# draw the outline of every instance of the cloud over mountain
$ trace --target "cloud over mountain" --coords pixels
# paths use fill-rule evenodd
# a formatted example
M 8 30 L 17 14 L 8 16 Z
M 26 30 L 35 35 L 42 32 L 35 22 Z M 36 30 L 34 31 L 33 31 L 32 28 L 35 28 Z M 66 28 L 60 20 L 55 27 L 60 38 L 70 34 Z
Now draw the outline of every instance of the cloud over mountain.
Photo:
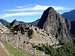
M 58 6 L 50 5 L 38 5 L 38 4 L 34 6 L 25 6 L 27 5 L 20 6 L 16 6 L 16 7 L 12 9 L 8 9 L 3 11 L 1 11 L 0 18 L 3 18 L 7 20 L 7 19 L 11 19 L 7 21 L 14 21 L 12 20 L 16 19 L 21 21 L 25 21 L 29 22 L 26 20 L 30 20 L 28 21 L 31 22 L 33 21 L 38 19 L 39 18 L 36 19 L 35 16 L 37 17 L 40 17 L 42 15 L 43 11 L 47 9 L 48 7 L 52 7 L 59 13 L 63 13 L 63 12 L 71 10 L 73 8 L 66 8 L 62 6 Z M 28 19 L 28 17 L 32 18 L 30 19 Z M 19 18 L 20 19 L 18 19 L 18 18 Z M 23 20 L 23 19 L 24 19 L 25 20 Z

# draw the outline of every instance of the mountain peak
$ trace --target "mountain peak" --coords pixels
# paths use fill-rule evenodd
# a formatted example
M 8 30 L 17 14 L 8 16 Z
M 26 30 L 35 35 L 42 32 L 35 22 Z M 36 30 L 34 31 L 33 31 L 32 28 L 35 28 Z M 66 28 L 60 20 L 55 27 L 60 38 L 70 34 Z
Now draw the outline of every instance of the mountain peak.
M 53 7 L 48 7 L 44 12 L 44 13 L 51 14 L 52 13 L 53 14 L 57 13 Z
M 54 10 L 54 8 L 53 7 L 49 7 L 45 10 L 48 11 L 46 10 L 50 11 L 48 10 Z
M 41 17 L 37 25 L 39 28 L 44 29 L 46 32 L 50 34 L 55 35 L 55 37 L 59 39 L 59 41 L 63 42 L 63 41 L 68 40 L 70 36 L 69 37 L 68 28 L 67 27 L 66 21 L 65 18 L 62 17 L 62 16 L 57 13 L 54 9 L 55 8 L 49 7 L 48 9 L 46 9 Z M 66 38 L 65 40 L 64 38 Z M 61 37 L 59 38 L 59 37 Z M 69 25 L 68 25 L 69 26 Z M 66 31 L 66 32 L 65 32 Z M 62 32 L 62 33 L 61 32 Z M 66 37 L 65 37 L 66 36 Z M 63 40 L 62 40 L 63 39 Z
M 48 19 L 46 18 L 50 15 L 54 15 L 58 13 L 53 9 L 55 8 L 52 7 L 50 7 L 46 9 L 41 17 L 39 22 L 38 25 L 39 28 L 43 28 L 43 23 Z

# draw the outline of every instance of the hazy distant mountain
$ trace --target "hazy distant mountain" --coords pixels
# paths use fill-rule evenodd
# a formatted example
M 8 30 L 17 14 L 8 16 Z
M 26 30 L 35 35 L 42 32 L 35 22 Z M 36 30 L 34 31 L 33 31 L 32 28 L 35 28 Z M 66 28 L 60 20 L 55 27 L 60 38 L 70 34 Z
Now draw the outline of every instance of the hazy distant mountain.
M 4 26 L 9 27 L 9 25 L 10 23 L 3 19 L 0 19 L 0 24 L 1 22 Z
M 70 20 L 71 22 L 71 32 L 74 37 L 75 35 L 75 10 L 71 10 L 73 11 L 63 13 L 62 16 Z
M 62 16 L 64 16 L 66 18 L 71 20 L 71 21 L 75 20 L 75 10 L 71 10 L 73 11 L 63 13 Z
M 75 21 L 71 21 L 71 33 L 75 35 Z

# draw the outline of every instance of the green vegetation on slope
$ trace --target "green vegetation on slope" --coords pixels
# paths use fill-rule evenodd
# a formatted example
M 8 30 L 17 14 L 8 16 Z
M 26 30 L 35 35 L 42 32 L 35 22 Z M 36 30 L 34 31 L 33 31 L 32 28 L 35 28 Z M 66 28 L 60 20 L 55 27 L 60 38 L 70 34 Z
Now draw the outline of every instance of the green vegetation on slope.
M 36 46 L 36 49 L 42 51 L 51 56 L 75 56 L 75 46 L 70 44 L 64 44 L 63 47 L 54 49 L 54 48 L 51 47 L 46 44 L 46 45 L 41 44 L 43 45 L 39 46 Z
M 41 51 L 45 53 L 50 56 L 75 56 L 75 45 L 74 45 L 70 43 L 66 43 L 68 44 L 64 44 L 61 48 L 51 48 L 53 47 L 46 45 L 48 44 L 42 44 L 34 47 L 32 48 L 36 48 L 36 55 L 39 55 Z M 17 50 L 17 48 L 13 48 L 10 43 L 6 43 L 8 42 L 4 43 L 5 46 L 10 54 L 10 56 L 31 56 L 30 53 L 29 53 L 18 48 Z
M 18 48 L 18 49 L 11 46 L 10 43 L 6 43 L 8 42 L 4 43 L 4 44 L 6 48 L 10 54 L 10 56 L 31 56 L 29 53 Z

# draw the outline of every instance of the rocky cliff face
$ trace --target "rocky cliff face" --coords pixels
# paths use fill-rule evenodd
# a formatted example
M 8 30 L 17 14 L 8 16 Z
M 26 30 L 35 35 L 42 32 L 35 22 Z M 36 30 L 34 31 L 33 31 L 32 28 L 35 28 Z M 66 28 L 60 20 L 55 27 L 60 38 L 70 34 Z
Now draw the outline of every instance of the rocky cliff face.
M 67 28 L 71 28 L 70 27 L 69 23 L 70 24 L 67 19 L 66 21 L 64 17 L 63 17 L 59 14 L 51 7 L 49 7 L 49 8 L 45 10 L 42 16 L 37 25 L 38 27 L 47 31 L 47 33 L 51 34 L 57 38 L 60 42 L 68 41 L 70 37 L 69 33 L 69 29 Z

